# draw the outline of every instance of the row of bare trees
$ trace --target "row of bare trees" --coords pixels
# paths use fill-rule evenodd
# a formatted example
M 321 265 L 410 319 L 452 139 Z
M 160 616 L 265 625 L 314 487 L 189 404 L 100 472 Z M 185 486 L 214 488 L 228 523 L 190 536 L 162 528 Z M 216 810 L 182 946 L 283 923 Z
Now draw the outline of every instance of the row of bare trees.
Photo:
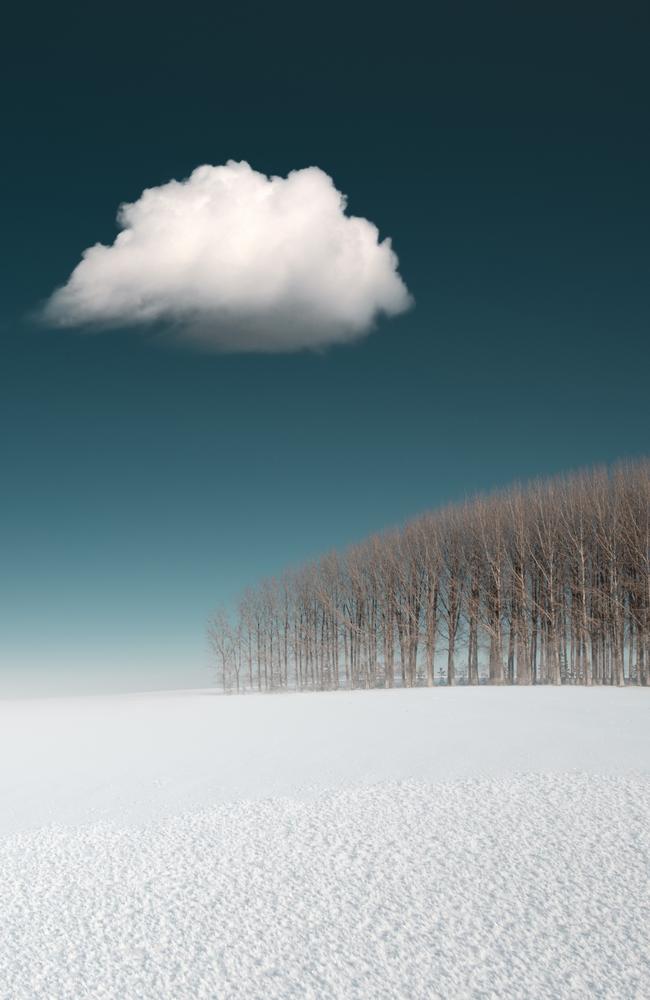
M 397 530 L 369 538 L 366 542 L 245 591 L 234 612 L 218 611 L 209 622 L 208 632 L 223 691 L 322 690 L 465 683 L 649 685 L 650 681 L 650 462 L 646 461 L 536 483 L 425 514 Z

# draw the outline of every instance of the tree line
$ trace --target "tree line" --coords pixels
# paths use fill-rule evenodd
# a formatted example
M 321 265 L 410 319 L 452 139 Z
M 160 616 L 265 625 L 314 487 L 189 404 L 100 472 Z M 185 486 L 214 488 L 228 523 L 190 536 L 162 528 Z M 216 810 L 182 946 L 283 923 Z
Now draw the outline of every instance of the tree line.
M 485 495 L 419 516 L 398 529 L 372 536 L 362 543 L 245 590 L 234 611 L 219 609 L 208 623 L 208 636 L 215 658 L 220 686 L 226 691 L 319 690 L 471 684 L 563 684 L 648 685 L 650 681 L 650 461 L 598 468 Z

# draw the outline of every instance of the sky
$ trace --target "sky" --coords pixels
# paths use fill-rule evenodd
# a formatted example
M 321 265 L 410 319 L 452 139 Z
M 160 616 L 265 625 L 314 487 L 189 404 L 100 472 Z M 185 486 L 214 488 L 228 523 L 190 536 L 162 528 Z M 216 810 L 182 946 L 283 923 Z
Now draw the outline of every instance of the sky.
M 243 587 L 441 504 L 519 480 L 643 454 L 649 451 L 648 344 L 650 248 L 648 8 L 626 3 L 606 12 L 478 3 L 355 8 L 175 6 L 119 5 L 15 8 L 5 21 L 2 38 L 3 262 L 0 307 L 0 692 L 191 687 L 212 683 L 205 619 L 217 604 L 234 600 Z M 243 314 L 262 285 L 250 267 L 232 314 L 248 338 L 243 352 L 213 298 L 237 243 L 224 242 L 221 207 L 205 230 L 204 305 L 196 323 L 177 310 L 195 286 L 174 287 L 178 258 L 165 256 L 168 243 L 146 242 L 128 299 L 114 252 L 71 320 L 50 305 L 89 247 L 114 244 L 120 204 L 140 205 L 142 191 L 185 180 L 201 165 L 221 166 L 248 162 L 256 178 L 297 176 L 347 196 L 347 213 L 330 198 L 288 250 L 287 267 L 327 276 L 326 232 L 349 233 L 350 216 L 368 220 L 363 246 L 334 281 L 271 301 Z M 141 282 L 160 280 L 157 252 L 171 269 L 151 307 Z M 291 344 L 276 343 L 289 313 L 295 319 Z M 156 314 L 148 324 L 135 314 L 142 302 Z M 322 203 L 310 188 L 305 212 Z M 106 315 L 97 325 L 99 285 Z M 174 254 L 186 244 L 172 232 Z

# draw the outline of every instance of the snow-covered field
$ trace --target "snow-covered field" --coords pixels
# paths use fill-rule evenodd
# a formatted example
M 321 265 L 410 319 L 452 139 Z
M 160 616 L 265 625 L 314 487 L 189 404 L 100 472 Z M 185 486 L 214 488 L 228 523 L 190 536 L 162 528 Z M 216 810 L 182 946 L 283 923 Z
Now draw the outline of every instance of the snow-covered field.
M 613 998 L 650 997 L 650 690 L 537 689 L 432 690 L 227 698 L 196 692 L 0 703 L 0 996 L 4 1000 L 140 1000 L 319 998 L 414 1000 L 421 998 Z

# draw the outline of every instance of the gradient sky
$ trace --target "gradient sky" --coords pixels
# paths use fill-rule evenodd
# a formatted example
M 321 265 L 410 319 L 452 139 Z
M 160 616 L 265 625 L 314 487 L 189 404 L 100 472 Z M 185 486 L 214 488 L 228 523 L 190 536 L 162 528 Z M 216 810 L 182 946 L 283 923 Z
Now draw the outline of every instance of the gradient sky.
M 4 287 L 0 317 L 0 455 L 2 475 L 0 534 L 0 691 L 195 686 L 211 682 L 204 627 L 209 610 L 256 580 L 449 500 L 512 481 L 649 452 L 650 162 L 648 7 L 633 4 L 571 16 L 528 5 L 437 4 L 424 21 L 415 4 L 356 14 L 354 5 L 253 10 L 140 4 L 16 9 L 2 27 Z M 115 239 L 118 203 L 137 199 L 143 188 L 187 176 L 195 166 L 235 158 L 273 175 L 316 163 L 348 195 L 350 212 L 369 218 L 391 239 L 417 306 L 351 346 L 288 355 L 219 355 L 161 346 L 138 330 L 95 332 L 46 328 L 32 317 L 53 289 L 64 282 L 86 246 Z

